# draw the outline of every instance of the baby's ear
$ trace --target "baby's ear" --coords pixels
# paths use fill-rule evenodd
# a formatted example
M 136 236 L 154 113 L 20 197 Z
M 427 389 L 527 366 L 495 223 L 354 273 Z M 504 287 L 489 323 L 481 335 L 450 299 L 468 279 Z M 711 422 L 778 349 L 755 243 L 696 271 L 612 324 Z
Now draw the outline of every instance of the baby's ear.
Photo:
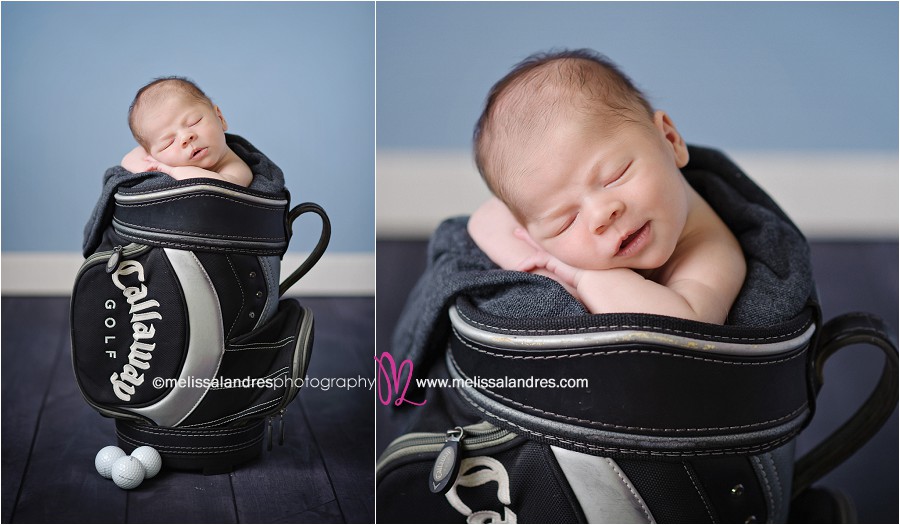
M 674 153 L 676 164 L 678 168 L 682 168 L 688 163 L 689 155 L 685 141 L 677 130 L 672 120 L 665 111 L 655 111 L 654 118 L 654 124 L 659 131 L 672 148 Z
M 228 126 L 226 121 L 219 107 L 216 105 L 214 107 L 216 114 L 217 118 L 221 121 L 223 129 L 223 131 L 227 131 L 228 130 Z

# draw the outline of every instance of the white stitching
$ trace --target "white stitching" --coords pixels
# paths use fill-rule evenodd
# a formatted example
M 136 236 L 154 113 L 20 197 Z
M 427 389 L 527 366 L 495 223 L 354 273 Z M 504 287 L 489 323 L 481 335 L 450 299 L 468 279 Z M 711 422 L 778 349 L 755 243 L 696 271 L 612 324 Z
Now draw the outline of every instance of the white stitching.
M 704 357 L 700 357 L 656 350 L 622 350 L 600 351 L 581 353 L 569 353 L 561 355 L 507 355 L 491 352 L 472 345 L 453 328 L 454 333 L 460 342 L 471 349 L 490 356 L 504 359 L 521 360 L 547 360 L 616 355 L 617 354 L 646 354 L 716 363 L 725 365 L 748 366 L 765 366 L 790 361 L 806 354 L 803 352 L 799 352 L 790 357 L 772 361 L 758 362 L 736 362 Z
M 215 251 L 237 253 L 241 254 L 252 253 L 258 255 L 280 255 L 281 251 L 277 249 L 269 249 L 253 247 L 247 248 L 221 247 L 209 245 L 199 242 L 194 244 L 188 243 L 182 243 L 159 240 L 148 237 L 142 237 L 122 232 L 116 231 L 124 238 L 141 243 L 150 243 L 151 247 L 157 245 L 189 250 L 201 248 L 205 251 Z M 287 243 L 278 243 L 282 245 Z
M 766 474 L 765 469 L 760 460 L 757 456 L 752 456 L 751 459 L 757 466 L 757 470 L 763 481 L 768 497 L 766 498 L 767 502 L 767 511 L 770 513 L 767 520 L 769 523 L 773 522 L 775 516 L 774 499 L 774 495 Z
M 768 458 L 771 463 L 772 467 L 773 481 L 776 485 L 778 493 L 780 496 L 778 500 L 779 505 L 777 510 L 779 514 L 783 504 L 784 494 L 782 486 L 777 471 L 777 467 L 772 452 L 770 452 L 763 455 Z M 775 517 L 774 517 L 769 521 L 774 521 Z
M 117 434 L 120 438 L 133 444 L 149 445 L 162 450 L 166 453 L 173 454 L 187 454 L 193 451 L 211 451 L 218 450 L 223 452 L 241 450 L 239 449 L 248 448 L 258 442 L 262 441 L 263 436 L 257 436 L 249 441 L 244 441 L 233 445 L 223 446 L 187 446 L 161 445 L 157 443 L 146 442 L 129 436 L 122 435 L 118 430 Z M 181 450 L 170 450 L 172 449 L 183 449 Z
M 716 521 L 706 500 L 704 496 L 696 482 L 686 463 L 681 463 L 689 479 L 697 492 L 700 499 L 704 506 L 709 517 L 711 522 L 715 523 Z
M 293 338 L 290 340 L 278 345 L 265 343 L 253 346 L 247 345 L 243 347 L 239 348 L 226 348 L 226 352 L 234 352 L 252 350 L 270 350 L 282 348 L 291 344 Z
M 180 437 L 180 436 L 197 437 L 211 437 L 210 434 L 214 434 L 215 437 L 224 436 L 238 435 L 246 432 L 246 429 L 212 429 L 204 430 L 204 433 L 196 433 L 184 431 L 177 427 L 171 428 L 176 432 L 160 432 L 155 429 L 163 427 L 156 427 L 152 430 L 150 429 L 140 428 L 132 424 L 131 427 L 136 432 L 154 435 Z
M 654 520 L 649 510 L 643 501 L 638 495 L 631 484 L 625 478 L 620 470 L 614 462 L 609 458 L 604 458 L 614 471 L 622 482 L 625 487 L 630 491 L 633 496 L 635 501 L 644 513 L 649 523 L 654 523 Z
M 237 272 L 232 263 L 230 254 L 225 254 L 225 258 L 231 268 L 234 275 L 238 284 L 241 295 L 241 305 L 239 309 L 225 338 L 226 340 L 230 338 L 232 332 L 236 324 L 242 313 L 245 301 L 245 297 L 243 289 Z
M 219 418 L 219 419 L 188 425 L 184 425 L 180 428 L 197 428 L 206 425 L 222 424 L 256 413 L 266 410 L 271 405 L 279 403 L 283 399 L 283 395 L 278 398 L 249 407 L 248 408 L 233 414 Z
M 494 326 L 476 321 L 465 315 L 461 310 L 457 309 L 457 313 L 468 322 L 483 327 L 494 330 L 499 330 L 505 332 L 516 332 L 539 333 L 579 332 L 606 329 L 631 329 L 652 330 L 682 334 L 688 334 L 705 338 L 713 338 L 737 341 L 763 341 L 775 339 L 781 340 L 785 339 L 789 339 L 793 336 L 806 330 L 810 323 L 807 323 L 802 327 L 792 332 L 776 336 L 760 337 L 738 337 L 719 335 L 713 335 L 690 331 L 671 328 L 663 328 L 658 326 L 648 325 L 600 325 L 588 327 L 552 329 L 512 329 Z
M 775 440 L 758 445 L 712 449 L 705 451 L 692 451 L 688 452 L 672 451 L 662 452 L 637 449 L 599 446 L 581 442 L 578 442 L 531 430 L 499 416 L 483 408 L 467 396 L 462 390 L 457 390 L 458 394 L 475 409 L 493 419 L 500 421 L 521 431 L 544 440 L 563 444 L 576 449 L 585 449 L 601 453 L 624 453 L 653 456 L 668 457 L 687 457 L 716 456 L 725 453 L 753 453 L 779 445 L 795 437 L 791 434 L 785 435 Z
M 245 343 L 229 344 L 230 349 L 234 351 L 249 349 L 253 349 L 265 347 L 274 348 L 279 348 L 285 346 L 295 339 L 295 336 L 290 336 L 277 341 L 269 342 Z
M 153 206 L 185 199 L 198 198 L 216 198 L 236 203 L 244 206 L 256 208 L 271 212 L 278 213 L 285 207 L 282 205 L 274 204 L 270 205 L 254 204 L 244 201 L 224 196 L 207 193 L 201 194 L 193 194 L 175 197 L 170 197 L 164 198 L 148 203 L 135 204 L 116 202 L 115 206 L 126 208 L 135 208 Z
M 211 238 L 228 239 L 228 240 L 237 239 L 260 241 L 278 241 L 286 238 L 283 236 L 270 237 L 262 236 L 245 236 L 237 235 L 217 234 L 206 232 L 191 230 L 174 230 L 130 223 L 115 216 L 115 221 L 121 225 L 133 228 L 152 232 L 161 233 L 193 235 Z

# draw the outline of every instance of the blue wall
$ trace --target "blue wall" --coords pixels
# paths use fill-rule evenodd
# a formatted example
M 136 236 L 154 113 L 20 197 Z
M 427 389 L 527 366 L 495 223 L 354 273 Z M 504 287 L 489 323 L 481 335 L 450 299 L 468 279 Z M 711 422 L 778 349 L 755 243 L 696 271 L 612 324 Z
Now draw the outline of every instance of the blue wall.
M 222 109 L 232 131 L 247 138 L 284 170 L 294 204 L 309 200 L 321 204 L 330 214 L 334 228 L 330 252 L 370 252 L 374 250 L 374 3 L 177 3 L 63 3 L 2 3 L 2 251 L 81 251 L 82 229 L 97 199 L 104 169 L 117 163 L 134 144 L 126 123 L 126 111 L 137 88 L 156 77 L 175 74 L 194 79 Z M 303 219 L 292 245 L 292 251 L 309 250 L 319 232 L 316 218 Z
M 529 52 L 557 47 L 593 47 L 619 62 L 658 106 L 669 111 L 688 141 L 729 149 L 898 150 L 898 4 L 890 3 L 378 3 L 377 74 L 375 70 L 375 3 L 207 3 L 63 3 L 2 3 L 2 250 L 7 251 L 78 251 L 85 222 L 98 194 L 102 172 L 133 146 L 124 115 L 136 89 L 157 75 L 176 74 L 192 77 L 222 108 L 234 132 L 246 136 L 284 169 L 295 201 L 312 200 L 325 206 L 334 221 L 333 251 L 362 252 L 374 250 L 374 151 L 375 79 L 378 84 L 378 147 L 398 149 L 468 148 L 472 127 L 489 86 Z M 292 249 L 309 249 L 301 237 L 314 236 L 315 220 L 309 219 Z
M 692 2 L 666 3 L 460 3 L 378 3 L 377 25 L 378 147 L 396 149 L 469 148 L 472 129 L 490 86 L 526 55 L 551 48 L 591 47 L 613 58 L 648 94 L 655 107 L 668 110 L 687 141 L 734 150 L 898 150 L 898 4 L 893 2 L 863 3 Z

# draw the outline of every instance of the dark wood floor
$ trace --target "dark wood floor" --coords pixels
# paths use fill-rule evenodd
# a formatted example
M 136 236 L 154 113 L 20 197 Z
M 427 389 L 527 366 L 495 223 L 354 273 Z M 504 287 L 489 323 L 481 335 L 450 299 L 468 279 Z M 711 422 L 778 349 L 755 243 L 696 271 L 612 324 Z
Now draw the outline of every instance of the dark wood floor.
M 895 340 L 898 332 L 898 242 L 815 242 L 811 244 L 815 279 L 826 320 L 845 312 L 860 311 L 875 313 L 887 321 Z M 849 495 L 857 506 L 860 523 L 898 523 L 898 418 L 896 410 L 892 417 L 871 441 L 846 462 L 821 480 L 818 485 L 840 490 Z M 825 386 L 818 396 L 817 414 L 811 424 L 797 439 L 797 455 L 807 452 L 840 425 L 866 398 L 879 377 L 883 359 L 878 352 L 866 347 L 853 347 L 839 352 L 826 364 Z M 424 268 L 426 243 L 417 241 L 382 241 L 377 243 L 377 347 L 379 352 L 389 350 L 391 333 L 400 313 L 406 295 Z M 379 427 L 377 450 L 381 451 L 393 437 Z
M 93 466 L 94 456 L 101 447 L 115 443 L 114 423 L 96 413 L 84 402 L 74 381 L 70 353 L 67 298 L 2 298 L 2 522 L 223 523 L 343 523 L 369 523 L 374 521 L 374 392 L 362 388 L 353 390 L 304 388 L 285 414 L 286 442 L 230 474 L 207 476 L 192 472 L 164 471 L 134 490 L 126 492 L 98 475 Z M 309 378 L 372 378 L 373 370 L 374 298 L 304 298 L 302 302 L 313 309 L 316 325 L 314 348 L 308 373 Z

